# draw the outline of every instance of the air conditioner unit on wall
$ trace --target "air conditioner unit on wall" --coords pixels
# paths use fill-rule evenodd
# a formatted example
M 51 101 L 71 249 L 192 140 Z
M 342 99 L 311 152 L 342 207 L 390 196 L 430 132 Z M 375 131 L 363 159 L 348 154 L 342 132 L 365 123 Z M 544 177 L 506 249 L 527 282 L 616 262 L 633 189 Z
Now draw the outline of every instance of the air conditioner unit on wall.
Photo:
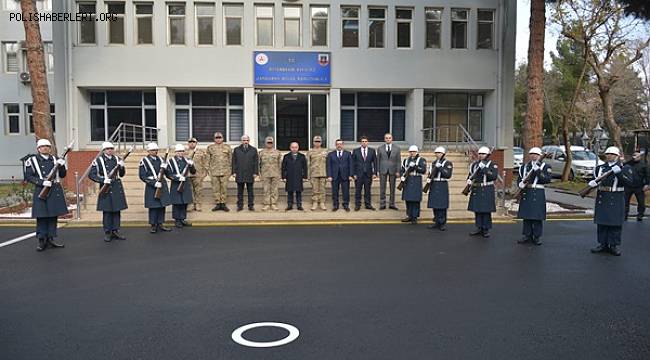
M 19 74 L 19 78 L 22 83 L 30 83 L 31 81 L 31 76 L 29 72 L 22 72 Z

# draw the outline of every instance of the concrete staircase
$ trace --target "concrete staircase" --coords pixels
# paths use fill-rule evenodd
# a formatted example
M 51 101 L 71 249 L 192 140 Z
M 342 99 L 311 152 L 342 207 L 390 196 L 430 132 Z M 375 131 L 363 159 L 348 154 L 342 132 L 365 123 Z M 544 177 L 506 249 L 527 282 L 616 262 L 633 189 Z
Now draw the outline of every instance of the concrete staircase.
M 231 210 L 227 213 L 222 211 L 212 212 L 211 209 L 214 205 L 209 176 L 203 183 L 203 187 L 200 195 L 194 198 L 200 200 L 203 212 L 189 212 L 189 221 L 207 222 L 296 221 L 339 220 L 344 221 L 383 220 L 397 220 L 405 216 L 405 205 L 398 190 L 396 194 L 396 202 L 401 211 L 396 211 L 388 209 L 383 211 L 374 211 L 362 209 L 358 212 L 354 212 L 354 184 L 351 182 L 351 203 L 352 211 L 346 212 L 341 209 L 336 212 L 331 212 L 331 190 L 328 183 L 326 203 L 328 210 L 310 211 L 311 205 L 311 187 L 309 182 L 304 182 L 303 205 L 306 210 L 302 212 L 296 210 L 285 212 L 286 202 L 286 195 L 282 182 L 280 185 L 278 207 L 282 210 L 276 211 L 262 211 L 263 203 L 263 191 L 261 182 L 256 182 L 254 186 L 256 211 L 252 212 L 246 209 L 240 212 L 235 211 L 236 205 L 236 183 L 232 180 L 228 186 L 228 199 L 227 204 Z M 146 154 L 141 151 L 137 153 L 132 153 L 126 161 L 126 176 L 122 179 L 127 197 L 128 209 L 123 212 L 122 219 L 129 222 L 147 222 L 147 210 L 144 206 L 144 183 L 138 178 L 138 168 L 141 158 Z M 465 154 L 449 152 L 446 157 L 454 163 L 454 174 L 449 184 L 450 190 L 450 207 L 448 215 L 450 219 L 465 219 L 473 217 L 473 213 L 466 211 L 468 198 L 460 193 L 464 187 L 469 164 Z M 98 186 L 92 186 L 82 207 L 82 221 L 87 222 L 101 221 L 101 212 L 96 211 L 97 193 Z M 377 209 L 379 204 L 379 179 L 373 181 L 372 190 L 372 203 Z M 423 194 L 421 219 L 428 219 L 432 218 L 432 212 L 427 207 L 427 194 Z M 422 153 L 428 164 L 435 156 L 431 153 Z M 167 219 L 171 219 L 171 206 L 167 213 Z M 403 158 L 409 154 L 403 153 Z

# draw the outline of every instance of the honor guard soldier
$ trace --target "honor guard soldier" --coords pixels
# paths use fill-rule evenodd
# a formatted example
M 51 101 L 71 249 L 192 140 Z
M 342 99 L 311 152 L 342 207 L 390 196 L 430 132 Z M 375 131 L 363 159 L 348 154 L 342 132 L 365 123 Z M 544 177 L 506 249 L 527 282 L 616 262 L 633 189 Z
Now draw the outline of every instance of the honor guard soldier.
M 59 181 L 60 178 L 64 178 L 67 172 L 65 159 L 57 157 L 51 154 L 52 146 L 49 140 L 45 139 L 40 139 L 37 143 L 37 148 L 38 154 L 31 157 L 25 162 L 25 180 L 35 185 L 33 195 L 32 218 L 36 218 L 36 235 L 38 242 L 37 251 L 43 251 L 49 246 L 55 248 L 61 248 L 65 245 L 53 241 L 57 234 L 57 222 L 58 216 L 67 214 L 68 210 L 63 189 Z M 46 186 L 50 188 L 48 196 L 44 199 L 40 199 L 39 195 Z M 58 164 L 58 170 L 54 180 L 48 180 L 47 177 Z
M 127 204 L 124 189 L 120 178 L 125 176 L 125 164 L 123 160 L 114 155 L 114 145 L 109 142 L 102 142 L 102 154 L 93 161 L 89 175 L 88 175 L 91 180 L 99 184 L 100 190 L 97 201 L 97 211 L 103 211 L 103 219 L 104 241 L 109 242 L 115 239 L 122 240 L 127 239 L 119 233 L 121 218 L 121 211 L 127 209 Z M 104 185 L 108 186 L 108 190 L 102 193 L 101 189 Z M 118 173 L 111 179 L 111 174 L 115 171 Z M 119 169 L 113 170 L 117 167 Z
M 158 179 L 161 173 L 164 175 L 167 169 L 167 162 L 158 156 L 158 145 L 155 143 L 149 143 L 146 148 L 149 154 L 141 160 L 139 167 L 139 177 L 145 184 L 144 203 L 146 208 L 148 208 L 149 218 L 149 223 L 151 226 L 150 233 L 155 233 L 159 231 L 171 231 L 171 229 L 164 227 L 165 215 L 165 207 L 170 204 L 170 197 L 167 183 L 164 177 Z M 159 189 L 160 197 L 156 198 L 156 190 Z
M 434 151 L 436 157 L 435 161 L 431 163 L 429 170 L 429 176 L 426 181 L 429 185 L 428 202 L 428 208 L 433 209 L 433 224 L 426 226 L 430 229 L 438 229 L 441 231 L 446 231 L 447 215 L 447 210 L 449 207 L 449 193 L 448 180 L 452 177 L 453 165 L 451 161 L 445 159 L 446 151 L 445 147 L 439 146 Z
M 422 198 L 422 174 L 425 174 L 427 170 L 426 164 L 426 160 L 419 156 L 417 145 L 411 145 L 408 150 L 409 152 L 409 157 L 403 160 L 400 172 L 400 180 L 404 184 L 402 188 L 402 199 L 406 204 L 406 211 L 407 217 L 401 220 L 403 222 L 409 222 L 412 224 L 417 224 L 417 220 L 420 214 L 420 205 Z
M 594 171 L 594 180 L 589 181 L 589 186 L 593 188 L 597 188 L 597 193 L 595 202 L 594 221 L 597 225 L 597 236 L 598 246 L 590 250 L 594 253 L 608 252 L 613 255 L 620 257 L 621 253 L 618 247 L 621 243 L 622 226 L 624 221 L 625 213 L 625 209 L 624 186 L 629 185 L 632 181 L 632 169 L 628 166 L 623 166 L 619 159 L 620 155 L 620 150 L 616 147 L 608 147 L 605 152 L 607 162 L 596 167 Z
M 519 167 L 518 176 L 518 186 L 520 190 L 520 199 L 517 217 L 523 220 L 523 237 L 516 242 L 522 244 L 528 242 L 538 245 L 542 244 L 540 239 L 543 231 L 543 222 L 546 218 L 546 202 L 544 185 L 551 182 L 551 167 L 547 164 L 540 161 L 542 154 L 540 147 L 534 147 L 529 150 L 529 155 L 530 161 L 526 164 Z
M 223 135 L 217 131 L 214 136 L 214 144 L 209 145 L 207 149 L 208 159 L 208 173 L 211 178 L 211 180 L 215 205 L 212 211 L 222 210 L 227 212 L 230 211 L 226 204 L 227 192 L 227 186 L 231 173 L 232 167 L 231 163 L 232 159 L 232 150 L 230 145 L 224 143 Z
M 187 157 L 193 159 L 196 172 L 195 174 L 191 174 L 189 177 L 191 183 L 193 198 L 192 210 L 198 211 L 202 211 L 201 206 L 201 191 L 203 182 L 207 174 L 207 163 L 206 165 L 207 156 L 206 151 L 197 147 L 198 143 L 196 138 L 193 137 L 188 140 L 188 148 Z
M 278 190 L 279 182 L 281 178 L 282 154 L 278 150 L 274 148 L 274 139 L 268 136 L 265 140 L 265 148 L 259 152 L 259 171 L 261 180 L 263 184 L 264 196 L 264 206 L 262 210 L 266 211 L 270 209 L 277 210 Z
M 307 158 L 309 166 L 309 177 L 312 188 L 312 205 L 311 210 L 314 211 L 320 206 L 320 210 L 326 210 L 325 201 L 325 197 L 327 178 L 327 157 L 328 153 L 327 149 L 322 148 L 322 140 L 321 136 L 314 136 L 312 149 L 307 152 Z
M 492 227 L 492 222 L 491 213 L 496 211 L 496 205 L 494 181 L 498 178 L 498 169 L 495 163 L 488 159 L 491 152 L 489 148 L 482 146 L 478 151 L 479 160 L 473 162 L 470 166 L 469 174 L 467 178 L 467 183 L 470 187 L 470 197 L 468 205 L 468 210 L 475 213 L 475 223 L 476 229 L 470 235 L 475 236 L 480 235 L 486 238 L 490 237 L 489 231 Z
M 193 196 L 192 187 L 189 183 L 188 175 L 196 173 L 193 160 L 185 158 L 185 148 L 183 144 L 177 144 L 175 147 L 175 156 L 168 160 L 168 167 L 166 173 L 167 177 L 171 180 L 170 193 L 170 201 L 172 205 L 172 216 L 175 221 L 176 228 L 181 228 L 191 226 L 189 222 L 186 221 L 188 204 L 193 203 Z

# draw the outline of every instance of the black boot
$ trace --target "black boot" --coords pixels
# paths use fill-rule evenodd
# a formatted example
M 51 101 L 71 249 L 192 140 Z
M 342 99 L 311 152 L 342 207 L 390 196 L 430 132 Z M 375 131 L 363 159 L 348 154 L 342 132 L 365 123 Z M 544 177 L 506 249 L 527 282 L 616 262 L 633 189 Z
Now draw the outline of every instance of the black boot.
M 39 238 L 38 240 L 38 244 L 36 250 L 36 251 L 40 252 L 45 250 L 47 246 L 46 242 L 44 238 Z
M 482 237 L 485 238 L 489 238 L 490 236 L 490 234 L 488 230 L 484 230 L 482 233 Z
M 482 235 L 483 233 L 482 229 L 481 229 L 478 228 L 473 231 L 469 233 L 469 235 L 474 236 Z
M 412 218 L 410 222 L 410 224 L 415 225 L 417 224 L 417 218 Z
M 531 239 L 531 238 L 527 236 L 524 236 L 518 240 L 517 239 L 517 243 L 522 244 L 526 243 L 532 240 Z
M 594 248 L 590 249 L 591 253 L 601 253 L 609 251 L 609 247 L 603 244 L 600 244 Z
M 412 220 L 412 218 L 410 217 L 406 217 L 404 218 L 400 221 L 405 223 L 407 222 L 411 222 Z
M 184 219 L 179 221 L 181 222 L 181 224 L 185 227 L 191 227 L 192 225 L 192 224 Z
M 225 205 L 227 204 L 223 203 L 221 205 L 221 210 L 226 211 L 224 212 L 228 212 L 231 210 Z
M 53 238 L 52 237 L 48 237 L 47 240 L 46 239 L 48 245 L 54 248 L 63 248 L 65 247 L 64 244 L 54 242 Z
M 532 239 L 532 243 L 537 246 L 543 245 L 542 244 L 542 242 L 539 237 L 533 237 Z
M 154 224 L 155 225 L 151 225 L 150 232 L 152 234 L 157 233 L 158 229 L 158 226 Z
M 441 231 L 446 231 L 446 224 L 440 224 L 438 228 Z
M 614 245 L 609 248 L 609 252 L 610 254 L 615 256 L 619 256 L 621 255 L 621 251 L 618 249 L 616 245 Z
M 175 227 L 179 229 L 181 229 L 183 226 L 182 222 L 180 220 L 176 220 L 175 223 Z
M 211 212 L 212 210 L 213 212 L 216 211 L 221 210 L 221 204 L 217 204 L 212 208 Z
M 120 234 L 118 230 L 116 230 L 112 232 L 112 235 L 113 239 L 122 240 L 126 240 L 126 237 Z
M 173 230 L 171 229 L 166 227 L 162 224 L 158 224 L 158 230 L 165 232 L 169 232 Z
M 111 242 L 113 239 L 112 233 L 110 232 L 105 232 L 105 235 L 103 240 L 106 242 Z
M 427 229 L 438 229 L 439 227 L 438 223 L 434 222 L 434 223 L 427 226 Z

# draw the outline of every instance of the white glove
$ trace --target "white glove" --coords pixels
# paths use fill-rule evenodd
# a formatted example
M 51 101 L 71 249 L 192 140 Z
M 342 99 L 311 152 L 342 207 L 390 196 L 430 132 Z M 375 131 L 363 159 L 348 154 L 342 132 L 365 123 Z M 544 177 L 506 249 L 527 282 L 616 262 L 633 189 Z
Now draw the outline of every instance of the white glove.
M 470 179 L 467 179 L 466 183 L 468 184 L 466 185 L 472 185 L 473 183 L 474 182 Z
M 125 162 L 121 159 L 117 161 L 118 166 L 119 166 L 124 168 L 125 166 Z
M 188 158 L 187 163 L 189 166 L 193 166 L 194 165 L 194 161 L 190 159 L 189 160 Z
M 162 170 L 163 169 L 166 169 L 168 165 L 168 164 L 163 162 L 161 165 Z
M 533 164 L 532 166 L 532 170 L 535 171 L 539 170 L 540 168 L 540 166 L 536 164 Z
M 156 181 L 154 185 L 156 188 L 162 188 L 162 183 L 158 181 Z
M 56 159 L 58 160 L 56 161 L 59 166 L 65 166 L 66 162 L 66 160 L 62 158 L 58 158 L 60 159 Z
M 431 179 L 429 178 L 427 178 L 426 181 L 427 184 L 431 183 Z
M 415 162 L 411 161 L 409 164 L 409 167 L 415 167 L 416 163 L 415 165 Z
M 186 181 L 186 180 L 185 176 L 179 176 L 178 179 L 178 181 L 182 182 Z
M 524 189 L 526 184 L 522 181 L 521 180 L 518 184 L 518 186 L 520 189 Z
M 616 165 L 615 165 L 610 169 L 615 173 L 613 174 L 617 174 L 621 172 L 622 170 L 620 166 Z
M 105 184 L 111 184 L 112 180 L 109 178 L 106 179 L 102 182 Z
M 44 180 L 43 182 L 43 186 L 46 187 L 50 187 L 52 186 L 52 182 L 48 180 Z
M 405 181 L 406 178 L 403 176 L 401 177 L 400 178 L 401 181 Z
M 479 166 L 478 164 L 479 168 L 480 168 L 482 169 L 486 167 L 485 163 L 481 162 L 479 162 Z
M 436 163 L 435 166 L 436 168 L 440 168 L 444 166 L 443 165 L 442 163 Z
M 597 187 L 598 185 L 598 183 L 594 180 L 590 180 L 592 181 L 589 181 L 588 185 L 593 188 Z

